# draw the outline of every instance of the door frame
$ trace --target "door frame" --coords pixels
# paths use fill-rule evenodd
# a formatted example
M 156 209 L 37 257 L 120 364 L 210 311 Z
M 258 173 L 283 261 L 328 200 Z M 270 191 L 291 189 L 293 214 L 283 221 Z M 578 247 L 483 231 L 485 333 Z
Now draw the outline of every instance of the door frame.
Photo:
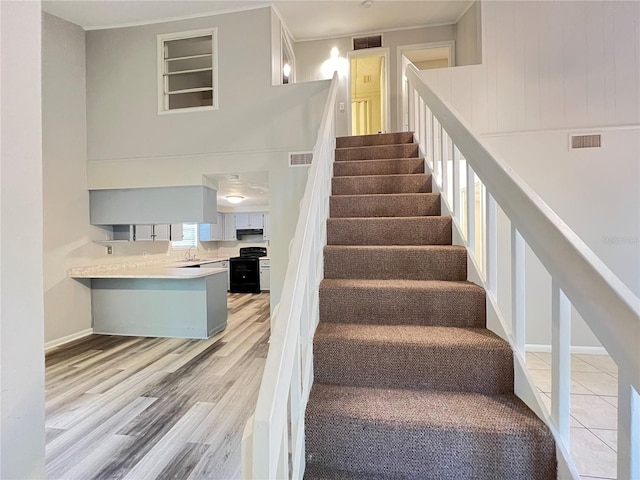
M 385 94 L 381 94 L 381 99 L 385 104 L 386 117 L 382 119 L 384 123 L 384 130 L 389 131 L 391 127 L 390 122 L 390 63 L 389 65 L 390 49 L 387 47 L 371 48 L 351 51 L 347 53 L 348 68 L 347 81 L 347 89 L 348 93 L 347 98 L 347 113 L 348 131 L 350 135 L 353 135 L 352 126 L 352 110 L 351 106 L 352 102 L 351 81 L 351 59 L 356 58 L 374 56 L 378 57 L 383 55 L 385 66 Z
M 396 130 L 401 131 L 403 124 L 403 86 L 404 82 L 403 59 L 404 53 L 408 51 L 430 49 L 448 47 L 449 52 L 448 59 L 448 67 L 455 67 L 455 40 L 448 40 L 444 41 L 434 42 L 397 46 L 397 96 L 398 100 L 397 105 L 397 121 Z

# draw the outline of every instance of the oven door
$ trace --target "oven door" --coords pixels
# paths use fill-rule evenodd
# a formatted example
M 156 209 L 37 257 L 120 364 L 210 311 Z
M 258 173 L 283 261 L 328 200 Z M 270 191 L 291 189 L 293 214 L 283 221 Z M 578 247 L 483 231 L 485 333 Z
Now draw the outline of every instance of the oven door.
M 260 285 L 259 262 L 259 258 L 243 257 L 235 257 L 229 259 L 230 293 L 260 293 Z

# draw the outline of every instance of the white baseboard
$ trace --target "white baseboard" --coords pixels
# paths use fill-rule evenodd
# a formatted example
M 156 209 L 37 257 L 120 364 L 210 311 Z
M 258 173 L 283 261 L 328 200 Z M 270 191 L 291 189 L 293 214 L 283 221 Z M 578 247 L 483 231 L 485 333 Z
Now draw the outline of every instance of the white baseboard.
M 83 330 L 70 335 L 53 340 L 45 343 L 45 351 L 46 351 L 70 342 L 84 337 L 92 334 L 94 329 L 90 328 L 89 329 Z
M 571 346 L 571 353 L 574 354 L 602 355 L 608 355 L 608 354 L 604 347 L 578 346 Z M 535 352 L 544 353 L 551 353 L 551 345 L 527 344 L 524 349 L 528 352 L 537 353 Z

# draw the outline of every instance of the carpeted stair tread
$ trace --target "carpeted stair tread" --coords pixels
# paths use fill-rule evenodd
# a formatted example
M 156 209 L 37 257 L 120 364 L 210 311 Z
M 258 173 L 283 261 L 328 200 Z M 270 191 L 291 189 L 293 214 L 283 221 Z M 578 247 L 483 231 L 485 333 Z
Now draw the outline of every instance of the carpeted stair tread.
M 380 175 L 352 176 L 334 177 L 332 180 L 332 195 L 338 195 L 386 194 L 407 193 L 431 193 L 432 185 L 431 174 L 401 174 L 399 175 Z
M 425 173 L 424 164 L 424 158 L 388 159 L 347 161 L 334 162 L 334 177 L 345 176 L 368 175 L 412 174 Z
M 413 143 L 405 143 L 403 144 L 364 146 L 341 148 L 336 148 L 335 153 L 335 162 L 343 161 L 364 160 L 381 159 L 402 158 L 419 157 L 418 145 Z
M 473 327 L 484 327 L 486 323 L 486 295 L 484 289 L 468 281 L 408 280 L 325 279 L 320 283 L 319 298 L 320 321 L 393 325 L 419 325 Z
M 320 322 L 314 337 L 314 380 L 321 383 L 368 387 L 445 390 L 450 391 L 467 391 L 491 394 L 503 394 L 513 392 L 513 356 L 509 344 L 495 334 L 484 328 L 435 327 L 410 325 L 378 325 Z
M 467 274 L 467 256 L 465 247 L 453 245 L 387 246 L 361 246 L 327 245 L 324 249 L 324 268 L 325 278 L 399 279 L 420 280 L 448 280 L 455 281 L 466 280 Z
M 336 147 L 339 148 L 364 146 L 383 145 L 395 144 L 412 143 L 413 141 L 413 132 L 393 132 L 395 133 L 374 134 L 355 136 L 336 137 Z
M 329 469 L 344 470 L 361 474 L 394 476 L 413 479 L 542 480 L 556 479 L 555 444 L 545 424 L 513 394 L 488 396 L 480 393 L 349 387 L 314 383 L 306 411 L 306 452 L 307 464 L 311 470 L 317 464 Z
M 329 218 L 327 222 L 327 243 L 337 245 L 444 245 L 451 244 L 452 238 L 452 217 L 432 216 L 424 216 L 422 217 L 373 217 Z
M 441 211 L 440 193 L 406 193 L 404 194 L 369 195 L 342 195 L 330 197 L 330 216 L 334 218 L 355 217 L 395 217 L 418 216 L 429 216 L 440 215 Z

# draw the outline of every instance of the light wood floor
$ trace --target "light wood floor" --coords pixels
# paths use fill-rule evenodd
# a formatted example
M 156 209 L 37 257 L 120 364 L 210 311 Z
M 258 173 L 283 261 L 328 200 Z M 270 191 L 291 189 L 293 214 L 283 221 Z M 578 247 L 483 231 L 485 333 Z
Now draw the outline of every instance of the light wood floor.
M 94 335 L 51 351 L 46 354 L 46 425 L 47 479 L 229 479 L 240 478 L 240 442 L 246 421 L 254 409 L 268 347 L 269 327 L 269 294 L 230 294 L 228 328 L 209 340 L 166 339 Z

